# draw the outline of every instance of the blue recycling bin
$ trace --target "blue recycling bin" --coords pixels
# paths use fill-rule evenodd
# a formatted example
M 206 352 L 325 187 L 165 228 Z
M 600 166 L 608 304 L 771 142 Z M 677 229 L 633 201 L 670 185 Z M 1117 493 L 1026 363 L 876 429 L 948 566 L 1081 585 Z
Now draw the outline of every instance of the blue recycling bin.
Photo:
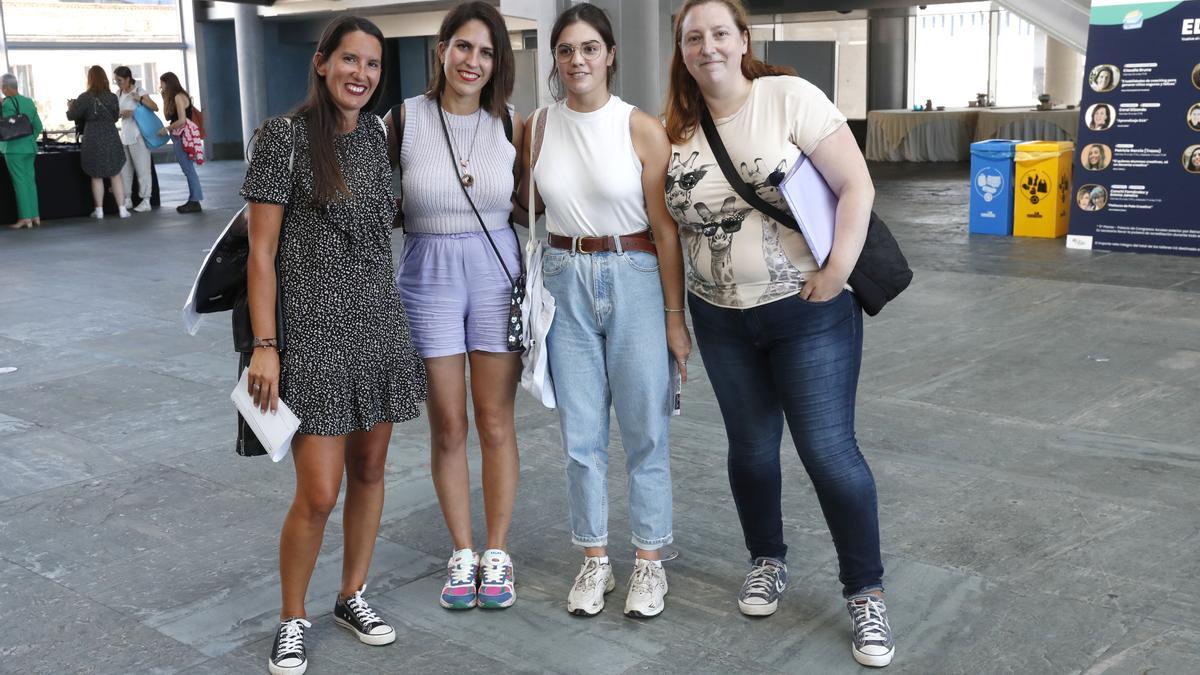
M 985 234 L 1011 236 L 1013 228 L 1014 192 L 1014 158 L 1016 145 L 1022 141 L 1004 139 L 993 139 L 971 143 L 971 183 L 969 229 L 970 234 Z

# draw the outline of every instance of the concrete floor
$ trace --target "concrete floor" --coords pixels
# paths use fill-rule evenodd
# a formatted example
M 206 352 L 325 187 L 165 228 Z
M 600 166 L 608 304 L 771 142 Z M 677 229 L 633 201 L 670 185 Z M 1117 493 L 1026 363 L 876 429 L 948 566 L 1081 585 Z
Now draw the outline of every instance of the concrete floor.
M 918 275 L 908 293 L 868 322 L 858 421 L 859 439 L 878 480 L 888 601 L 899 653 L 889 673 L 1191 673 L 1200 670 L 1200 550 L 1200 446 L 1200 260 L 1064 250 L 1063 242 L 970 237 L 965 233 L 966 171 L 964 166 L 877 166 L 878 210 L 893 226 Z M 290 466 L 234 456 L 231 403 L 234 369 L 226 317 L 209 318 L 195 338 L 183 334 L 178 312 L 202 254 L 238 203 L 239 163 L 215 163 L 201 170 L 208 198 L 201 217 L 174 214 L 185 188 L 176 169 L 161 166 L 167 209 L 127 220 L 50 222 L 40 231 L 0 231 L 0 365 L 18 368 L 0 376 L 0 616 L 0 673 L 263 673 L 277 612 L 276 545 L 294 481 Z M 372 603 L 398 626 L 399 640 L 388 648 L 364 647 L 333 625 L 329 613 L 340 572 L 340 512 L 335 514 L 312 586 L 311 673 L 577 672 L 581 673 L 860 672 L 849 653 L 848 621 L 839 597 L 833 548 L 810 486 L 787 440 L 785 506 L 792 584 L 777 615 L 761 621 L 739 615 L 734 600 L 747 564 L 725 475 L 723 428 L 704 372 L 696 366 L 672 433 L 678 558 L 667 566 L 672 589 L 664 616 L 641 623 L 619 615 L 630 564 L 621 462 L 613 462 L 612 529 L 620 589 L 601 617 L 583 621 L 564 612 L 565 595 L 580 558 L 567 538 L 562 455 L 555 417 L 522 393 L 518 410 L 523 479 L 511 538 L 520 602 L 505 613 L 448 613 L 435 602 L 449 545 L 428 473 L 428 433 L 423 419 L 396 428 L 388 473 L 388 500 L 370 584 Z

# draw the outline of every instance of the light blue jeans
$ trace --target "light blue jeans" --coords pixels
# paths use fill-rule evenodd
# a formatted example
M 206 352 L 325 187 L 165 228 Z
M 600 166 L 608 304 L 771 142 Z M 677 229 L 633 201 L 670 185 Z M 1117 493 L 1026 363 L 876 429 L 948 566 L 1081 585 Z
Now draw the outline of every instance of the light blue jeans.
M 189 191 L 189 196 L 188 201 L 200 202 L 203 201 L 203 192 L 199 178 L 194 163 L 188 155 L 183 145 L 181 138 L 173 135 L 171 138 L 177 162 L 185 176 Z M 126 185 L 126 191 L 130 187 Z
M 672 501 L 668 441 L 669 419 L 669 356 L 666 341 L 663 299 L 656 256 L 642 251 L 588 254 L 547 248 L 543 260 L 544 285 L 555 298 L 556 310 L 547 344 L 566 458 L 569 509 L 573 544 L 588 547 L 608 546 L 608 483 L 609 406 L 614 407 L 626 456 L 632 543 L 641 550 L 655 550 L 672 541 Z

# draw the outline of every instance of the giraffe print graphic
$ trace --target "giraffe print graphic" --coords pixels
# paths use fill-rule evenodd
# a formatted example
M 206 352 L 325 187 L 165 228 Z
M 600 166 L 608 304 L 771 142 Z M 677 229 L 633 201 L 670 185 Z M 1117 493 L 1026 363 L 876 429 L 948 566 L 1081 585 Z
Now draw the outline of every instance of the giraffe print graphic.
M 768 286 L 757 300 L 757 304 L 763 304 L 793 293 L 803 285 L 804 275 L 794 266 L 781 245 L 779 224 L 762 215 L 762 250 L 769 276 Z

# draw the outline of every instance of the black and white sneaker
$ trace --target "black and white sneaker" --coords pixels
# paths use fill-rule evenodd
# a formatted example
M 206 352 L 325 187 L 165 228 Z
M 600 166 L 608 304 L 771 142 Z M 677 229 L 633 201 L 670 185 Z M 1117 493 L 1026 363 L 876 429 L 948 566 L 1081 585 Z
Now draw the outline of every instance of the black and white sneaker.
M 278 627 L 268 665 L 270 675 L 301 675 L 306 671 L 307 663 L 304 641 L 304 630 L 311 627 L 311 623 L 304 619 L 298 617 L 282 621 Z
M 378 646 L 390 644 L 395 640 L 395 632 L 393 628 L 373 611 L 363 597 L 365 585 L 354 594 L 344 599 L 340 598 L 335 602 L 334 617 L 336 623 L 354 633 L 359 640 L 365 644 Z
M 847 599 L 847 608 L 851 616 L 853 635 L 852 651 L 854 659 L 861 665 L 876 667 L 883 667 L 889 665 L 895 653 L 895 645 L 883 600 L 874 594 L 864 593 Z
M 780 560 L 768 557 L 759 557 L 755 561 L 751 571 L 747 575 L 738 598 L 738 605 L 741 612 L 749 616 L 769 616 L 776 612 L 781 595 L 786 590 L 788 578 L 786 564 Z

